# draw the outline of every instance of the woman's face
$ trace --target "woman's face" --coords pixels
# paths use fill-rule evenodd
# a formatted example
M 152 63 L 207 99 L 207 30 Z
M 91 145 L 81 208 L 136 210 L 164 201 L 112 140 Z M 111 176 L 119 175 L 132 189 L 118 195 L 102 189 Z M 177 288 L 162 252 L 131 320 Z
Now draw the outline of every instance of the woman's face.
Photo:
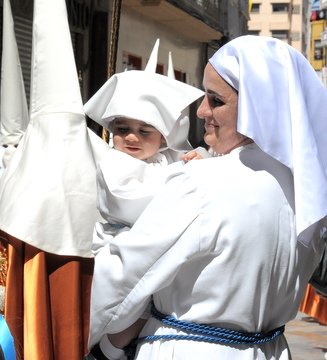
M 197 116 L 205 121 L 205 128 L 206 132 L 204 136 L 205 142 L 216 152 L 222 154 L 228 153 L 245 139 L 243 135 L 237 132 L 238 95 L 236 90 L 229 85 L 215 70 L 209 62 L 205 68 L 204 75 L 203 84 L 206 94 L 202 102 L 197 111 Z
M 113 135 L 113 140 L 114 148 L 140 160 L 144 160 L 154 155 L 159 150 L 161 143 L 165 141 L 161 133 L 154 127 L 142 121 L 124 118 L 115 118 L 112 129 Z

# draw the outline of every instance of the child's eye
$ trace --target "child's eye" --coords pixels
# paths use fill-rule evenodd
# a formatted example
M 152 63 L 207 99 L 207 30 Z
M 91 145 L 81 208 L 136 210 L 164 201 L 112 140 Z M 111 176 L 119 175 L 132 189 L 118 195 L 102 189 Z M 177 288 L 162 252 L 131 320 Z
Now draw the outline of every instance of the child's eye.
M 144 135 L 146 135 L 150 133 L 149 131 L 144 130 L 140 130 L 140 133 Z
M 117 128 L 116 126 L 116 131 L 120 133 L 126 133 L 130 130 L 126 127 L 122 127 L 118 126 Z

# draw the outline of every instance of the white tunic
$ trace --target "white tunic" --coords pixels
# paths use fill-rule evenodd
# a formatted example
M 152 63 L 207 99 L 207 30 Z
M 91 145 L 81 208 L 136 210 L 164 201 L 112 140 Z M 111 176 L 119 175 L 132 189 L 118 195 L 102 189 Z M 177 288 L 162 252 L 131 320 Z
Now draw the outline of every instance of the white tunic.
M 227 156 L 189 162 L 180 173 L 172 177 L 163 190 L 149 205 L 130 231 L 122 233 L 96 255 L 91 310 L 90 347 L 98 342 L 104 334 L 120 332 L 134 322 L 143 312 L 151 295 L 158 310 L 179 319 L 246 332 L 266 332 L 281 326 L 295 317 L 309 279 L 319 259 L 322 247 L 317 237 L 308 248 L 297 242 L 294 213 L 293 180 L 290 170 L 260 150 L 254 143 L 243 148 L 238 148 Z M 284 335 L 280 336 L 273 341 L 257 346 L 222 345 L 181 340 L 157 341 L 142 344 L 138 349 L 137 359 L 270 359 L 291 359 Z M 150 318 L 139 336 L 158 334 L 173 334 L 182 332 L 164 325 L 156 319 Z
M 129 230 L 153 198 L 156 193 L 163 187 L 168 176 L 183 167 L 183 162 L 179 160 L 183 152 L 178 152 L 167 150 L 157 153 L 153 156 L 145 161 L 134 158 L 120 151 L 114 149 L 110 149 L 98 164 L 97 171 L 97 207 L 106 223 L 97 222 L 95 226 L 92 248 L 93 253 L 96 254 L 102 246 L 111 241 L 114 236 L 123 231 Z M 118 225 L 123 226 L 122 230 L 112 225 Z

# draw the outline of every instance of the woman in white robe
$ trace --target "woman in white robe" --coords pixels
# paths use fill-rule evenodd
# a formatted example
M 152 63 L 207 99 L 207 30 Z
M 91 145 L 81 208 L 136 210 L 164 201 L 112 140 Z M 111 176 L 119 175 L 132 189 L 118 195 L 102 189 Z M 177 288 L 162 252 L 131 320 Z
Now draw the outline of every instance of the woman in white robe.
M 147 207 L 130 231 L 120 234 L 99 252 L 95 267 L 91 308 L 90 349 L 106 337 L 115 347 L 124 347 L 113 335 L 129 327 L 143 312 L 152 294 L 155 308 L 175 319 L 237 331 L 246 334 L 275 332 L 276 337 L 266 342 L 245 345 L 236 343 L 206 341 L 194 331 L 182 329 L 150 317 L 139 338 L 156 335 L 157 339 L 146 339 L 137 346 L 135 359 L 230 359 L 291 360 L 291 355 L 283 331 L 283 325 L 295 317 L 304 294 L 307 283 L 320 258 L 322 247 L 321 237 L 327 226 L 327 146 L 325 139 L 327 128 L 326 113 L 320 109 L 327 101 L 327 92 L 307 60 L 293 48 L 277 39 L 244 35 L 233 40 L 219 49 L 206 66 L 203 83 L 206 94 L 197 115 L 205 120 L 205 142 L 222 156 L 187 163 L 179 173 L 172 175 L 164 188 Z M 170 335 L 194 335 L 193 339 L 159 338 Z

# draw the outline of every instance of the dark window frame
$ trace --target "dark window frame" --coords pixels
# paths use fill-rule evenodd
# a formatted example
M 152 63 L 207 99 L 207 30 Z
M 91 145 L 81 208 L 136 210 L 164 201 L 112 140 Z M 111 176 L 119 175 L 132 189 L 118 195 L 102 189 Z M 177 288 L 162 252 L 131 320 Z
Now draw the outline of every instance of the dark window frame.
M 289 30 L 272 30 L 271 35 L 273 37 L 281 40 L 285 40 L 289 39 Z
M 288 3 L 272 3 L 272 13 L 288 13 L 290 8 L 290 4 Z
M 251 7 L 251 13 L 260 13 L 260 5 L 262 4 L 258 3 L 253 3 Z

